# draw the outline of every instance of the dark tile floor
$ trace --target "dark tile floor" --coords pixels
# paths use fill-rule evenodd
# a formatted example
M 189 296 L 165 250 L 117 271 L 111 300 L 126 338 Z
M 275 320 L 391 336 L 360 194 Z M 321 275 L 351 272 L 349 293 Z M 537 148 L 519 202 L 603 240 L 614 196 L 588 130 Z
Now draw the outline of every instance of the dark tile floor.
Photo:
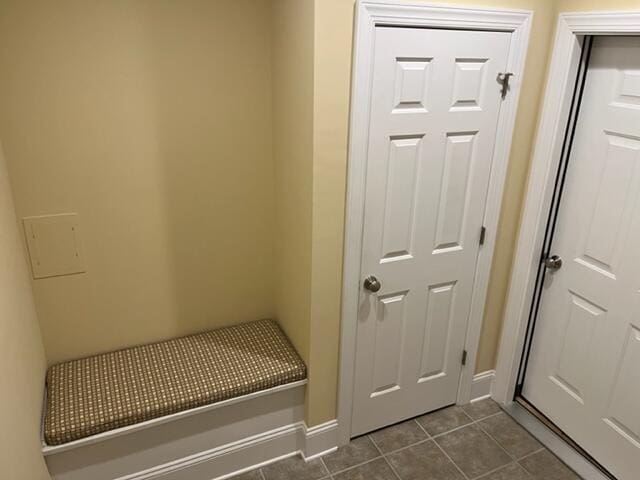
M 232 480 L 463 480 L 576 480 L 580 478 L 555 457 L 509 417 L 490 399 L 468 405 L 451 407 L 389 427 L 355 439 L 348 445 L 335 452 L 307 462 L 295 456 L 236 477 Z

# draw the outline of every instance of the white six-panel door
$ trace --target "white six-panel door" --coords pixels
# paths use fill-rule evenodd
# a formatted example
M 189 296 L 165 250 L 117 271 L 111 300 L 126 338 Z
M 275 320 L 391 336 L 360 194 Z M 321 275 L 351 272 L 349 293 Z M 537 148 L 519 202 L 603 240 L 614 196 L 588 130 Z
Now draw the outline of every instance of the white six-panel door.
M 621 480 L 640 479 L 640 37 L 597 37 L 594 42 L 572 153 L 551 251 L 565 261 L 561 269 L 547 273 L 523 391 L 523 395 L 595 458 Z
M 357 435 L 455 402 L 461 368 L 461 360 L 469 311 L 498 118 L 502 97 L 498 74 L 505 71 L 511 34 L 498 32 L 380 27 L 376 31 L 366 179 L 365 216 L 363 234 L 362 278 L 373 274 L 382 285 L 378 292 L 361 289 L 357 339 L 352 435 Z

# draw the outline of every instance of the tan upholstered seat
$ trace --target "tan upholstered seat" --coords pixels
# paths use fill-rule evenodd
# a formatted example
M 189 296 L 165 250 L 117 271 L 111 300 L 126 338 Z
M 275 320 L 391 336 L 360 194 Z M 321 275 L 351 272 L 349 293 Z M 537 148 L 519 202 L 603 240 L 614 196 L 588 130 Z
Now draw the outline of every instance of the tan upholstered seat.
M 54 365 L 47 372 L 47 399 L 45 423 L 45 440 L 48 445 L 58 445 L 103 432 L 189 409 L 274 387 L 306 378 L 306 367 L 275 321 L 262 320 L 154 344 L 136 347 Z

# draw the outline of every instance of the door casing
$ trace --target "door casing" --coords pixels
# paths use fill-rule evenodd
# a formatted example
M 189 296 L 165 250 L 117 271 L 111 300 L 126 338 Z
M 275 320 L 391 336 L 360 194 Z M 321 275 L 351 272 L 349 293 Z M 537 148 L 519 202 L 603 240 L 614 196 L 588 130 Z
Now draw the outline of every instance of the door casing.
M 558 19 L 551 63 L 538 130 L 513 266 L 512 274 L 505 312 L 503 329 L 498 356 L 492 398 L 499 403 L 507 405 L 513 402 L 529 319 L 529 311 L 533 296 L 549 211 L 551 207 L 556 175 L 561 158 L 566 126 L 570 119 L 571 103 L 575 81 L 580 64 L 585 36 L 606 35 L 640 35 L 640 10 L 606 11 L 579 13 L 561 13 Z
M 532 16 L 532 12 L 522 10 L 471 8 L 452 6 L 437 6 L 390 0 L 359 0 L 356 8 L 352 73 L 349 149 L 343 271 L 338 406 L 338 444 L 347 444 L 351 436 L 351 414 L 353 402 L 355 351 L 359 294 L 361 286 L 360 262 L 362 257 L 362 231 L 364 212 L 364 193 L 369 123 L 369 106 L 371 95 L 373 41 L 376 25 L 433 28 L 503 31 L 511 34 L 511 46 L 506 70 L 514 73 L 508 94 L 501 107 L 490 178 L 484 222 L 487 237 L 477 259 L 471 309 L 465 339 L 468 361 L 462 371 L 457 401 L 464 404 L 470 400 L 489 277 L 494 251 L 496 234 L 524 67 Z

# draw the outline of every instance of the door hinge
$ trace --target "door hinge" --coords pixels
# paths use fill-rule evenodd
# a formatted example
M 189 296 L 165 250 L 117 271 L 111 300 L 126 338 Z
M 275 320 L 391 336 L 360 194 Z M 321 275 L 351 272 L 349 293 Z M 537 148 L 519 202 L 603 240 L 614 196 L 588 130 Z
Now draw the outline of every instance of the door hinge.
M 498 83 L 500 83 L 502 87 L 501 90 L 501 95 L 502 99 L 505 99 L 509 89 L 509 84 L 510 78 L 515 74 L 510 72 L 509 72 L 505 72 L 503 73 L 499 73 L 497 79 Z
M 486 227 L 484 226 L 481 227 L 479 242 L 480 245 L 484 245 L 485 241 L 486 233 Z
M 461 362 L 463 366 L 465 366 L 467 362 L 467 351 L 463 349 Z

